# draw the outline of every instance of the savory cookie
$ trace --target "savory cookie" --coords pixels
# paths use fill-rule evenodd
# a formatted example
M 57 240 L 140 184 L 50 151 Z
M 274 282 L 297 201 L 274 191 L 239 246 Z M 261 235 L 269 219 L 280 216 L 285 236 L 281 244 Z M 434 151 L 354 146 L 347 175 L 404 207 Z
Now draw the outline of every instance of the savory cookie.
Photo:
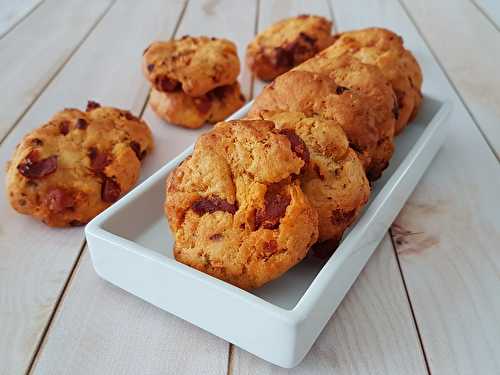
M 398 101 L 398 109 L 395 113 L 397 117 L 395 129 L 395 134 L 401 132 L 408 123 L 416 116 L 422 100 L 421 88 L 423 79 L 420 67 L 412 53 L 404 48 L 402 38 L 389 30 L 378 28 L 371 28 L 341 33 L 332 47 L 332 53 L 341 53 L 346 51 L 364 63 L 376 65 L 392 85 Z M 342 51 L 333 52 L 338 49 Z
M 166 93 L 152 89 L 149 103 L 154 112 L 161 118 L 168 122 L 190 128 L 198 128 L 207 122 L 211 123 L 215 123 L 223 120 L 237 110 L 245 103 L 245 99 L 240 90 L 239 84 L 237 82 L 231 85 L 217 87 L 217 88 L 200 97 L 193 97 L 189 96 L 182 91 Z
M 261 112 L 265 110 L 273 112 L 301 112 L 308 116 L 317 115 L 327 119 L 336 120 L 344 130 L 349 140 L 350 146 L 357 152 L 366 170 L 370 164 L 379 139 L 379 132 L 374 123 L 374 118 L 362 95 L 336 84 L 334 80 L 327 75 L 297 70 L 288 72 L 278 77 L 270 84 L 266 86 L 262 92 L 255 100 L 253 105 L 248 114 L 249 118 L 259 117 Z
M 89 102 L 86 112 L 75 109 L 66 109 L 56 114 L 48 123 L 26 135 L 17 148 L 7 167 L 6 186 L 11 205 L 20 213 L 30 215 L 51 226 L 70 226 L 83 225 L 114 202 L 124 193 L 130 190 L 137 180 L 142 158 L 152 150 L 153 144 L 151 133 L 147 125 L 129 112 L 109 107 L 100 107 L 99 103 Z
M 319 217 L 319 242 L 329 241 L 330 251 L 334 250 L 341 239 L 346 228 L 354 222 L 370 195 L 370 187 L 362 165 L 357 155 L 349 146 L 349 142 L 342 128 L 333 120 L 329 120 L 319 117 L 306 117 L 303 113 L 293 112 L 283 112 L 275 114 L 263 111 L 260 116 L 265 119 L 273 121 L 275 125 L 281 132 L 292 131 L 303 140 L 309 152 L 309 160 L 300 178 L 302 189 L 313 206 L 317 210 Z
M 397 100 L 391 85 L 377 67 L 373 65 L 365 64 L 345 53 L 338 54 L 339 50 L 330 46 L 311 59 L 298 66 L 295 70 L 301 70 L 328 74 L 338 85 L 355 91 L 362 95 L 375 119 L 375 125 L 379 131 L 379 138 L 370 163 L 366 170 L 368 178 L 373 181 L 379 178 L 384 170 L 388 165 L 394 151 L 394 146 L 393 142 L 397 110 Z
M 299 16 L 286 19 L 278 22 L 272 25 L 256 36 L 254 40 L 247 46 L 246 57 L 247 63 L 252 71 L 261 79 L 266 80 L 271 80 L 295 66 L 308 59 L 332 43 L 332 37 L 331 33 L 332 23 L 323 17 L 310 15 L 299 15 Z
M 177 260 L 213 276 L 245 289 L 256 288 L 278 277 L 303 259 L 318 236 L 318 215 L 301 189 L 297 177 L 308 161 L 307 147 L 293 131 L 279 132 L 272 122 L 260 120 L 240 120 L 219 123 L 209 132 L 201 136 L 196 143 L 193 154 L 171 173 L 167 180 L 165 212 L 175 237 L 174 254 Z
M 185 36 L 180 39 L 163 42 L 154 42 L 144 51 L 143 70 L 146 77 L 157 91 L 170 92 L 182 90 L 188 95 L 193 96 L 201 96 L 217 87 L 231 84 L 235 82 L 240 71 L 240 65 L 235 44 L 225 39 L 209 38 L 204 36 L 196 37 Z

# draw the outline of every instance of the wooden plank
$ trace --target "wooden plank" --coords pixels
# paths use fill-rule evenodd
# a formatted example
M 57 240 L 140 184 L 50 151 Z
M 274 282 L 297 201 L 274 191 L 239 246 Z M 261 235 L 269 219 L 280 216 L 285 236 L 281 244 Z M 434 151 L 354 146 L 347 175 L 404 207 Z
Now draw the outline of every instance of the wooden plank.
M 0 38 L 1 38 L 15 27 L 19 23 L 43 1 L 41 0 L 19 0 L 15 1 L 7 0 L 0 0 Z
M 89 261 L 86 249 L 82 265 L 75 271 L 72 284 L 68 289 L 57 313 L 34 369 L 34 373 L 123 373 L 127 374 L 146 373 L 226 373 L 229 347 L 226 342 L 153 307 L 99 280 Z M 256 10 L 256 2 L 226 0 L 215 3 L 211 1 L 189 3 L 177 31 L 177 35 L 196 35 L 223 36 L 235 42 L 240 52 L 253 35 Z M 157 150 L 147 159 L 144 171 L 147 176 L 189 145 L 202 130 L 194 131 L 169 125 L 160 120 L 147 107 L 144 117 L 153 129 Z M 245 70 L 240 77 L 244 89 L 248 94 L 250 81 Z M 103 345 L 88 344 L 94 338 L 103 336 L 103 329 L 106 337 Z M 99 313 L 86 313 L 82 318 L 82 309 Z M 141 318 L 141 322 L 135 322 L 138 314 Z M 137 58 L 125 60 L 135 63 Z M 111 321 L 113 326 L 106 330 Z M 169 39 L 166 34 L 162 39 Z
M 93 269 L 89 253 L 86 251 L 62 302 L 61 312 L 49 334 L 47 342 L 42 353 L 34 367 L 33 374 L 123 374 L 222 374 L 227 370 L 228 346 L 224 341 L 131 295 L 99 278 Z
M 496 0 L 472 0 L 478 8 L 484 13 L 485 17 L 487 17 L 489 21 L 493 23 L 497 30 L 500 30 L 500 3 Z
M 499 125 L 500 117 L 500 76 L 498 72 L 500 61 L 500 34 L 493 24 L 489 23 L 473 4 L 468 0 L 458 0 L 436 1 L 428 0 L 416 2 L 405 0 L 404 3 L 424 37 L 428 42 L 480 127 L 496 154 L 500 159 L 500 129 Z M 443 19 L 442 14 L 447 14 Z M 434 32 L 439 29 L 439 33 Z
M 500 242 L 499 200 L 500 176 L 498 162 L 436 62 L 404 10 L 397 1 L 334 0 L 333 5 L 342 29 L 379 25 L 391 28 L 404 36 L 405 43 L 414 53 L 424 68 L 424 94 L 447 98 L 453 102 L 454 110 L 450 117 L 451 129 L 444 146 L 418 186 L 392 228 L 399 258 L 430 368 L 431 374 L 500 374 L 500 347 L 497 342 L 500 335 L 500 300 L 498 296 L 498 276 L 500 272 L 500 254 L 497 247 Z M 438 34 L 448 26 L 440 25 Z M 351 12 L 363 8 L 364 12 Z
M 14 149 L 16 144 L 26 132 L 48 120 L 53 113 L 66 107 L 84 107 L 87 99 L 95 99 L 105 104 L 131 109 L 135 114 L 140 112 L 147 97 L 148 87 L 142 75 L 140 64 L 143 49 L 151 39 L 171 36 L 183 6 L 181 1 L 164 2 L 160 0 L 150 2 L 147 8 L 134 0 L 123 0 L 113 6 L 86 41 L 26 114 L 21 121 L 0 146 L 0 164 L 4 166 Z M 3 219 L 0 225 L 0 286 L 0 316 L 0 374 L 11 374 L 24 372 L 29 364 L 75 261 L 78 257 L 83 240 L 83 228 L 63 229 L 52 229 L 36 222 L 28 217 L 16 214 L 3 198 L 0 202 L 0 215 Z
M 299 366 L 291 370 L 286 370 L 270 364 L 242 350 L 234 348 L 230 366 L 230 373 L 234 375 L 259 374 L 359 374 L 427 374 L 425 363 L 414 325 L 393 249 L 389 236 L 386 236 L 332 318 L 328 323 L 309 353 Z
M 332 16 L 327 0 L 270 0 L 264 1 L 260 0 L 259 17 L 257 24 L 257 29 L 259 33 L 274 23 L 282 19 L 289 17 L 296 16 L 300 14 L 309 14 L 322 16 L 332 20 Z M 258 95 L 266 84 L 266 83 L 256 78 L 255 81 L 253 90 L 255 96 Z
M 112 0 L 97 1 L 75 0 L 61 2 L 54 0 L 47 0 L 36 9 L 21 23 L 13 30 L 0 40 L 0 87 L 4 88 L 0 92 L 0 142 L 48 84 L 90 31 L 112 4 Z M 10 1 L 14 5 L 17 1 Z
M 426 373 L 425 362 L 420 347 L 391 243 L 386 237 L 331 320 L 327 325 L 310 352 L 299 366 L 292 370 L 286 370 L 270 364 L 234 346 L 230 369 L 230 374 L 279 374 L 283 373 L 312 374 L 330 374 L 333 370 L 337 374 L 394 373 L 410 373 L 421 374 Z M 301 2 L 297 1 L 275 1 L 271 6 L 266 2 L 261 2 L 259 25 L 266 26 L 283 18 L 303 13 L 318 14 L 330 18 L 329 5 L 322 1 Z M 254 91 L 258 93 L 264 84 L 256 79 Z

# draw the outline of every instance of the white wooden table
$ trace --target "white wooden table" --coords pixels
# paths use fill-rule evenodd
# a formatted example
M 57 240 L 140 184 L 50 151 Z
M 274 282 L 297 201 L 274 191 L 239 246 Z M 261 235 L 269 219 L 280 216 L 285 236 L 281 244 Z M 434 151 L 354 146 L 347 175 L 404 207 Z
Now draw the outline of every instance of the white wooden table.
M 454 129 L 386 237 L 302 364 L 290 371 L 273 366 L 225 342 L 100 280 L 93 270 L 81 228 L 55 230 L 13 212 L 4 198 L 0 203 L 0 374 L 235 374 L 295 373 L 300 374 L 500 374 L 500 119 L 500 2 L 493 0 L 403 1 L 393 0 L 260 0 L 150 1 L 118 0 L 28 0 L 18 1 L 0 0 L 0 163 L 5 164 L 23 134 L 47 120 L 51 114 L 66 107 L 83 107 L 88 99 L 132 110 L 168 138 L 168 129 L 147 109 L 148 86 L 140 71 L 141 53 L 150 41 L 188 34 L 202 34 L 227 37 L 237 43 L 242 58 L 246 45 L 256 32 L 282 17 L 310 12 L 333 18 L 337 30 L 377 25 L 388 27 L 403 35 L 407 46 L 414 51 L 418 59 L 435 59 L 441 70 L 436 68 L 435 78 L 442 81 L 442 94 L 454 101 L 454 110 L 449 119 Z M 186 131 L 182 140 L 160 151 L 165 162 L 190 143 L 200 132 Z M 245 95 L 250 98 L 262 88 L 244 67 L 240 78 Z M 146 163 L 145 175 L 160 166 Z

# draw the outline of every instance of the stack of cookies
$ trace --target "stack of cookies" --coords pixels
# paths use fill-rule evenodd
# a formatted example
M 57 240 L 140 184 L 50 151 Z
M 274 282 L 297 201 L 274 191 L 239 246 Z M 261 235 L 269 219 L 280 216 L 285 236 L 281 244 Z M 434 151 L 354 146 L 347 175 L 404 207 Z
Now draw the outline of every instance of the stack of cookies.
M 245 119 L 219 123 L 208 133 L 200 137 L 191 155 L 167 179 L 165 212 L 175 238 L 174 253 L 176 259 L 197 269 L 245 289 L 257 288 L 281 275 L 303 259 L 311 247 L 317 255 L 328 256 L 335 250 L 345 230 L 356 220 L 370 196 L 371 184 L 382 175 L 394 152 L 394 138 L 416 114 L 421 102 L 422 73 L 413 55 L 404 48 L 402 38 L 388 30 L 372 28 L 335 35 L 333 44 L 298 66 L 288 65 L 288 69 L 267 86 L 255 100 Z M 287 39 L 276 34 L 273 40 Z
M 224 39 L 185 36 L 180 39 L 163 42 L 154 42 L 144 51 L 143 70 L 152 87 L 149 103 L 154 112 L 161 118 L 170 123 L 189 128 L 198 128 L 207 122 L 215 123 L 224 119 L 242 106 L 245 100 L 237 80 L 240 70 L 240 65 L 236 47 L 231 41 Z

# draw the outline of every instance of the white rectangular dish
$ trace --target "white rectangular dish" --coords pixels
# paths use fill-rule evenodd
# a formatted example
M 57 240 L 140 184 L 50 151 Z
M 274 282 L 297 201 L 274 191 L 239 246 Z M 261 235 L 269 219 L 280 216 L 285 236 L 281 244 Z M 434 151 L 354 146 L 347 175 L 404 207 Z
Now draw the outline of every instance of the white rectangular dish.
M 368 260 L 444 141 L 447 125 L 444 120 L 450 110 L 450 104 L 425 95 L 419 115 L 396 140 L 396 152 L 382 178 L 375 183 L 371 199 L 363 214 L 347 233 L 339 247 L 330 259 L 325 261 L 309 257 L 280 278 L 253 292 L 247 292 L 175 261 L 172 252 L 173 241 L 163 211 L 165 180 L 170 171 L 192 152 L 192 146 L 167 164 L 111 207 L 92 220 L 85 229 L 92 260 L 96 271 L 101 277 L 133 294 L 266 360 L 282 367 L 294 367 L 303 359 Z M 251 102 L 231 117 L 242 118 L 249 108 Z

